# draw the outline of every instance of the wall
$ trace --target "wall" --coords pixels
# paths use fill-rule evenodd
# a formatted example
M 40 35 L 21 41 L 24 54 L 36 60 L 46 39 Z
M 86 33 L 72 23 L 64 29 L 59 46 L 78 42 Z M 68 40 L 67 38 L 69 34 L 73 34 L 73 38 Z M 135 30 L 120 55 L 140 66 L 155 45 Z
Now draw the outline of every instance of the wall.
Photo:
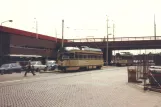
M 10 52 L 10 47 L 9 49 L 10 43 L 10 35 L 8 33 L 0 32 L 0 64 L 1 66 L 2 62 L 7 62 L 7 60 L 5 60 L 4 55 L 11 53 Z

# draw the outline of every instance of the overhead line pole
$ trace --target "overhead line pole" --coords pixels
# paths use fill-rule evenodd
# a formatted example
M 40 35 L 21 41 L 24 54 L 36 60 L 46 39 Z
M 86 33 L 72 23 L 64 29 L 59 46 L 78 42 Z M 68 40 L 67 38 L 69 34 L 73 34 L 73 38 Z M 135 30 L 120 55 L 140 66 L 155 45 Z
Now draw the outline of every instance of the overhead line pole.
M 62 47 L 63 49 L 64 41 L 64 18 L 62 21 Z
M 106 50 L 106 63 L 108 66 L 108 20 L 109 22 L 108 17 L 107 15 L 107 37 Z
M 115 25 L 113 21 L 113 43 L 115 40 L 115 36 L 114 38 L 115 34 Z M 116 59 L 115 50 L 114 51 L 114 58 L 113 56 L 114 60 L 113 62 L 116 63 Z
M 155 13 L 154 16 L 154 37 L 156 41 L 156 26 L 155 17 Z

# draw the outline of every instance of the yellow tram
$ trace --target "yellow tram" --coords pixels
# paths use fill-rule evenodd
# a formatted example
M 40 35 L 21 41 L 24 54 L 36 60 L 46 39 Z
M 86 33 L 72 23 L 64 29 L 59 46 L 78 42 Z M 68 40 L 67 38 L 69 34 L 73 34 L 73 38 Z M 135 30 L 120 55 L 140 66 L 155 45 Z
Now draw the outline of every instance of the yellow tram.
M 103 51 L 102 53 L 101 49 L 94 48 L 90 48 L 86 46 L 83 46 L 79 47 L 66 47 L 62 48 L 59 50 L 57 56 L 58 54 L 58 69 L 63 71 L 80 70 L 84 70 L 97 69 L 101 69 L 101 68 L 103 65 Z

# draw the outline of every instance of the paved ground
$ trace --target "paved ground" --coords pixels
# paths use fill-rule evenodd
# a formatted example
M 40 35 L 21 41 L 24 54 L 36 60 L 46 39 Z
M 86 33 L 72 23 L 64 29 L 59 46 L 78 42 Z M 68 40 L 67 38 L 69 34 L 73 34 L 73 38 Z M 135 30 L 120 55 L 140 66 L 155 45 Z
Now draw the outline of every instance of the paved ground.
M 70 73 L 60 73 L 42 74 L 47 76 L 42 76 L 26 79 L 22 79 L 18 81 L 10 82 L 6 82 L 0 83 L 0 107 L 161 107 L 161 94 L 159 93 L 148 91 L 144 92 L 142 88 L 134 84 L 127 83 L 127 67 L 123 67 L 119 68 L 105 68 L 101 70 Z

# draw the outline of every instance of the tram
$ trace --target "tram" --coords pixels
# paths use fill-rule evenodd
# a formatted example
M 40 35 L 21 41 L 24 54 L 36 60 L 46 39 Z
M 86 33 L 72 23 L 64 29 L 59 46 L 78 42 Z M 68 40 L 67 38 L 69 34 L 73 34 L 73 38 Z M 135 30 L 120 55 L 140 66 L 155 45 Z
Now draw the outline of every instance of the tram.
M 79 47 L 68 47 L 60 48 L 62 49 L 58 50 L 57 56 L 58 55 L 57 59 L 58 61 L 58 69 L 64 71 L 70 71 L 77 70 L 75 71 L 84 70 L 97 69 L 101 69 L 101 68 L 103 65 L 103 53 L 101 49 L 95 48 L 90 48 L 86 46 L 83 46 Z
M 115 57 L 116 57 L 114 61 L 114 62 L 116 65 L 117 66 L 129 66 L 133 64 L 133 55 L 131 53 L 127 52 L 120 52 L 122 53 L 117 53 Z

